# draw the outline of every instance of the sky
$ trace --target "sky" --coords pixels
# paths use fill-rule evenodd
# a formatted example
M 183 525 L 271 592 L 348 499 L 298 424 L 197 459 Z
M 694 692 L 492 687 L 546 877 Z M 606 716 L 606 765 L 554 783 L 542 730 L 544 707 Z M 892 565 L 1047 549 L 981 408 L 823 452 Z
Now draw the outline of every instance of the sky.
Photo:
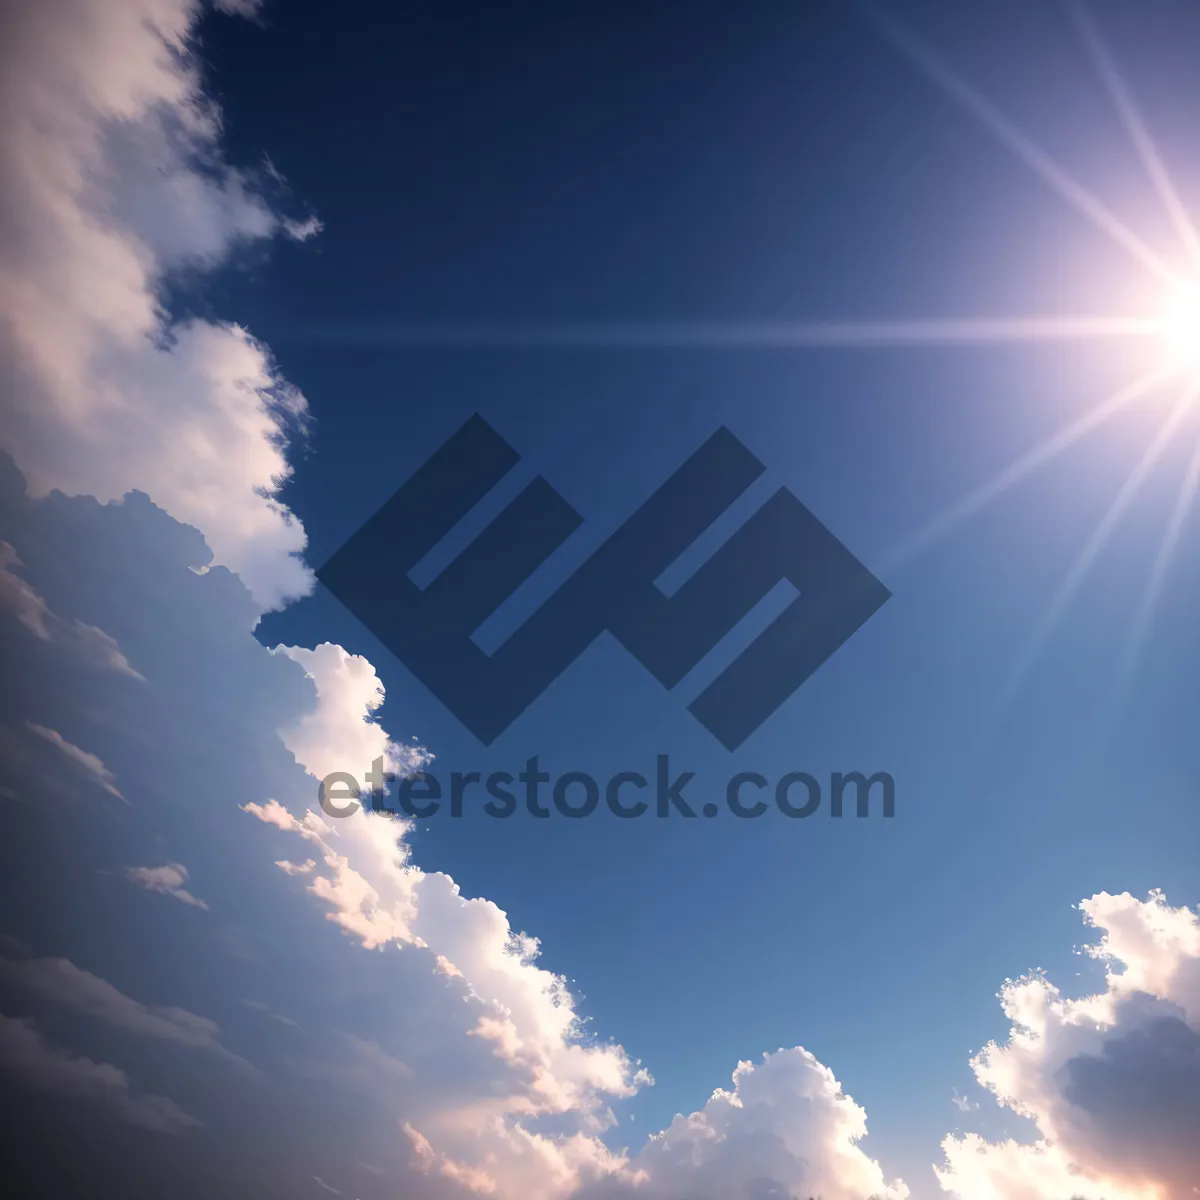
M 522 1200 L 1178 1200 L 1200 1189 L 1200 938 L 1195 700 L 1200 346 L 1200 165 L 1190 144 L 1200 17 L 1181 4 L 689 5 L 525 6 L 161 0 L 69 0 L 3 9 L 0 157 L 12 200 L 0 220 L 1 346 L 11 368 L 0 428 L 0 631 L 10 685 L 0 701 L 5 868 L 0 879 L 0 1080 L 21 1146 L 8 1175 L 19 1194 L 270 1195 Z M 888 599 L 732 750 L 688 708 L 796 599 L 767 563 L 791 552 L 783 526 L 746 540 L 764 598 L 667 688 L 643 661 L 699 618 L 679 604 L 639 655 L 609 625 L 487 745 L 390 648 L 381 612 L 422 645 L 400 533 L 385 538 L 354 597 L 317 579 L 335 552 L 476 413 L 520 461 L 411 572 L 429 588 L 537 476 L 578 515 L 578 527 L 471 623 L 476 645 L 495 655 L 692 454 L 725 428 L 763 468 L 728 508 L 716 474 L 686 502 L 724 515 L 655 584 L 672 598 L 738 586 L 712 560 L 782 488 L 878 579 Z M 381 760 L 394 775 L 518 774 L 534 756 L 549 776 L 690 775 L 685 814 L 491 815 L 477 786 L 456 814 L 329 813 L 318 781 Z M 824 790 L 812 815 L 736 815 L 725 787 L 738 774 L 811 776 Z M 891 777 L 895 808 L 832 815 L 837 772 Z M 538 536 L 527 521 L 467 578 L 466 607 Z

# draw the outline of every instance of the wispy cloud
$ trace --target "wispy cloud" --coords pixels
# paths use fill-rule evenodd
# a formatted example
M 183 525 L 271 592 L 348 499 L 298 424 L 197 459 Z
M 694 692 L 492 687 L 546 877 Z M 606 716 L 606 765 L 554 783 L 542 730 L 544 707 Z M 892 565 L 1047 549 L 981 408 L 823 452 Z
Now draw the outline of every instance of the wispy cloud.
M 102 630 L 78 620 L 64 621 L 51 611 L 43 597 L 16 572 L 22 564 L 13 547 L 8 542 L 0 541 L 0 611 L 7 611 L 31 634 L 41 640 L 62 646 L 78 654 L 82 660 L 144 682 L 144 677 L 132 667 L 113 638 Z
M 276 861 L 275 866 L 279 867 L 286 874 L 293 876 L 306 875 L 311 873 L 316 865 L 315 860 L 310 858 L 301 863 L 296 863 L 286 860 L 282 860 Z
M 211 1053 L 242 1072 L 257 1075 L 255 1068 L 221 1044 L 218 1027 L 213 1021 L 176 1006 L 148 1006 L 128 996 L 107 981 L 63 958 L 38 958 L 20 960 L 0 959 L 0 979 L 48 1003 L 78 1012 L 103 1023 L 134 1035 Z
M 113 1109 L 121 1119 L 130 1124 L 163 1133 L 178 1133 L 201 1127 L 201 1123 L 167 1097 L 133 1091 L 127 1074 L 113 1065 L 94 1061 L 51 1046 L 43 1038 L 31 1020 L 13 1018 L 0 1014 L 0 1054 L 6 1070 L 24 1080 L 26 1084 L 40 1091 L 91 1100 Z
M 205 901 L 199 899 L 183 886 L 187 882 L 189 875 L 187 868 L 181 864 L 172 862 L 156 867 L 125 867 L 122 872 L 129 881 L 147 890 L 172 897 L 187 905 L 207 910 L 209 906 Z
M 116 787 L 115 778 L 98 756 L 82 749 L 67 740 L 56 730 L 27 721 L 27 729 L 53 746 L 86 775 L 111 795 L 127 803 L 126 799 Z

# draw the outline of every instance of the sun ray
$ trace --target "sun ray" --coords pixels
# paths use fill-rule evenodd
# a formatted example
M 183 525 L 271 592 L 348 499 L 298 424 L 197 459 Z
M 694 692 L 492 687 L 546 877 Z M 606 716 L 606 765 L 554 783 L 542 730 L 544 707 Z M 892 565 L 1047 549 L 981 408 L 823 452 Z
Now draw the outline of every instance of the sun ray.
M 879 567 L 883 576 L 905 565 L 1027 477 L 1034 471 L 1048 463 L 1124 409 L 1150 392 L 1169 377 L 1170 371 L 1163 369 L 1144 375 L 1085 413 L 1075 421 L 1034 447 L 999 473 L 932 520 L 922 529 L 894 550 Z
M 1067 0 L 1067 4 L 1095 67 L 1118 113 L 1124 127 L 1162 204 L 1193 260 L 1200 266 L 1200 237 L 1190 219 L 1130 91 L 1119 71 L 1111 53 L 1083 0 Z
M 946 64 L 933 50 L 893 16 L 868 3 L 864 9 L 872 22 L 926 77 L 973 116 L 1023 162 L 1110 238 L 1165 281 L 1176 283 L 1176 277 L 1155 252 L 1131 231 L 1124 223 L 973 87 Z
M 1168 416 L 1130 475 L 1071 565 L 1022 651 L 1018 656 L 1003 698 L 1005 703 L 1010 702 L 1018 692 L 1040 656 L 1047 642 L 1086 578 L 1099 553 L 1103 550 L 1116 526 L 1132 502 L 1183 420 L 1192 408 L 1195 395 L 1194 391 L 1190 391 Z
M 1135 672 L 1150 626 L 1155 608 L 1166 580 L 1173 557 L 1200 486 L 1200 439 L 1185 474 L 1180 490 L 1157 553 L 1146 588 L 1141 600 L 1122 656 L 1118 677 L 1118 691 L 1123 690 Z
M 964 345 L 1071 342 L 1159 336 L 1159 323 L 1145 318 L 1076 316 L 1072 317 L 925 318 L 902 320 L 726 323 L 722 322 L 663 322 L 567 324 L 469 322 L 448 324 L 400 323 L 304 331 L 306 340 L 311 336 L 334 344 L 432 348 L 633 348 L 811 348 Z

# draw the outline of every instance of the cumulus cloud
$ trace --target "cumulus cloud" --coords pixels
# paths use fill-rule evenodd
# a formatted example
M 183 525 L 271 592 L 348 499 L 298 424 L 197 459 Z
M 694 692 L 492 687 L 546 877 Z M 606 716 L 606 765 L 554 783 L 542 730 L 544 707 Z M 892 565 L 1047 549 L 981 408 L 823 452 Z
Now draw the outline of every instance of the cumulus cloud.
M 297 816 L 277 801 L 245 804 L 246 812 L 311 844 L 319 854 L 307 890 L 328 906 L 327 916 L 367 947 L 410 946 L 433 955 L 435 971 L 469 1003 L 467 1030 L 504 1068 L 505 1095 L 483 1088 L 446 1110 L 433 1106 L 402 1124 L 410 1145 L 409 1166 L 477 1195 L 529 1198 L 642 1194 L 691 1200 L 819 1194 L 829 1200 L 899 1200 L 908 1194 L 903 1182 L 890 1182 L 856 1144 L 865 1136 L 865 1114 L 842 1090 L 831 1072 L 799 1047 L 739 1066 L 732 1092 L 718 1091 L 702 1112 L 680 1118 L 632 1161 L 609 1150 L 598 1136 L 614 1120 L 606 1098 L 626 1096 L 650 1077 L 617 1046 L 587 1044 L 566 982 L 538 966 L 538 941 L 511 929 L 503 912 L 486 900 L 465 898 L 450 877 L 417 868 L 403 839 L 410 824 L 367 811 L 330 822 L 312 808 Z M 371 665 L 331 645 L 312 651 L 279 650 L 303 665 L 316 687 L 317 705 L 307 718 L 284 729 L 282 736 L 300 763 L 316 778 L 379 757 L 395 762 L 398 752 L 371 717 L 384 697 Z M 352 1059 L 358 1090 L 368 1090 L 368 1080 L 402 1079 L 410 1070 L 375 1047 L 359 1043 Z M 533 1131 L 527 1120 L 553 1114 L 575 1117 L 575 1131 L 554 1138 Z
M 163 284 L 176 271 L 213 268 L 255 241 L 314 236 L 320 222 L 274 212 L 254 179 L 221 159 L 218 114 L 202 92 L 193 41 L 194 0 L 67 0 L 3 8 L 0 163 L 11 199 L 0 215 L 0 351 L 14 367 L 2 437 L 41 498 L 54 489 L 111 503 L 18 498 L 31 527 L 13 541 L 32 562 L 39 531 L 64 530 L 52 573 L 79 595 L 79 615 L 59 617 L 43 599 L 47 574 L 24 576 L 13 544 L 0 543 L 0 608 L 37 685 L 42 718 L 22 723 L 85 783 L 121 796 L 102 756 L 135 775 L 152 805 L 150 780 L 177 779 L 179 762 L 210 764 L 203 782 L 178 779 L 190 803 L 152 811 L 205 846 L 262 942 L 307 985 L 294 997 L 310 1037 L 287 1036 L 286 1070 L 348 1100 L 354 1127 L 325 1135 L 337 1112 L 281 1095 L 284 1154 L 265 1155 L 271 1185 L 252 1194 L 289 1194 L 279 1160 L 308 1152 L 298 1122 L 328 1151 L 385 1161 L 406 1196 L 551 1200 L 647 1196 L 657 1200 L 900 1199 L 909 1193 L 862 1149 L 867 1117 L 829 1070 L 799 1046 L 738 1065 L 731 1084 L 630 1155 L 606 1146 L 615 1104 L 652 1080 L 621 1046 L 590 1039 L 566 980 L 541 966 L 541 947 L 494 904 L 413 863 L 408 823 L 374 812 L 328 822 L 312 806 L 315 779 L 344 770 L 362 778 L 377 759 L 397 775 L 421 769 L 428 752 L 390 739 L 377 719 L 384 692 L 372 664 L 332 644 L 264 650 L 250 635 L 246 618 L 307 591 L 303 530 L 278 497 L 308 409 L 260 343 L 238 327 L 194 320 L 173 325 L 162 309 Z M 1111 966 L 1105 993 L 1072 1002 L 1038 976 L 1007 985 L 1003 1001 L 1014 1032 L 975 1059 L 976 1078 L 1006 1106 L 1036 1123 L 1040 1141 L 990 1143 L 975 1133 L 945 1140 L 941 1186 L 966 1200 L 1177 1200 L 1197 1185 L 1200 930 L 1191 911 L 1101 894 L 1082 909 L 1104 936 L 1094 953 Z M 0 959 L 3 982 L 40 1002 L 152 1042 L 194 1049 L 251 1072 L 224 1044 L 217 1024 L 182 1008 L 145 1005 L 65 958 Z M 50 1047 L 31 1022 L 0 1017 L 5 1067 L 35 1088 L 107 1101 L 130 1123 L 175 1132 L 199 1123 L 167 1098 L 136 1093 L 120 1069 Z M 57 900 L 63 872 L 36 806 L 28 822 L 28 895 Z M 181 864 L 126 868 L 130 881 L 199 907 Z M 185 978 L 207 946 L 158 944 L 154 973 Z M 294 935 L 305 905 L 317 906 L 344 937 Z M 337 1193 L 343 1176 L 309 1165 L 304 1185 Z M 228 836 L 237 808 L 261 821 L 252 840 Z M 399 986 L 369 988 L 341 948 Z M 216 0 L 228 13 L 253 14 L 254 0 Z M 71 828 L 53 831 L 82 855 L 86 840 Z M 338 1028 L 329 1009 L 360 1019 L 354 1030 Z M 327 986 L 357 971 L 358 993 Z
M 208 903 L 196 897 L 183 886 L 188 879 L 188 870 L 180 863 L 169 863 L 158 867 L 124 867 L 124 875 L 130 882 L 151 891 L 170 896 L 185 904 L 202 909 L 208 909 Z
M 31 1021 L 11 1018 L 0 1013 L 0 1061 L 5 1071 L 22 1079 L 28 1085 L 43 1092 L 91 1100 L 109 1106 L 127 1123 L 158 1132 L 177 1133 L 200 1127 L 200 1123 L 165 1096 L 133 1092 L 127 1075 L 115 1066 L 76 1056 L 47 1044 Z
M 502 1091 L 495 1083 L 457 1108 L 425 1114 L 419 1135 L 434 1148 L 439 1173 L 482 1189 L 485 1175 L 493 1189 L 530 1198 L 564 1195 L 584 1179 L 612 1170 L 620 1161 L 594 1136 L 613 1122 L 607 1099 L 629 1096 L 650 1078 L 618 1045 L 589 1042 L 564 979 L 538 966 L 538 940 L 513 930 L 502 910 L 487 900 L 465 898 L 452 878 L 415 867 L 405 837 L 410 825 L 389 816 L 362 811 L 333 825 L 312 808 L 297 816 L 275 800 L 243 806 L 250 815 L 305 840 L 318 851 L 307 890 L 327 906 L 327 916 L 367 947 L 408 946 L 431 954 L 431 971 L 465 1001 L 463 1035 L 477 1043 L 501 1068 Z M 311 651 L 283 648 L 276 652 L 302 664 L 316 691 L 316 706 L 305 718 L 282 729 L 284 743 L 314 778 L 382 758 L 396 769 L 413 769 L 413 749 L 395 745 L 371 718 L 383 699 L 383 689 L 369 663 L 330 644 Z M 555 1138 L 529 1131 L 523 1120 L 570 1113 L 580 1123 L 576 1133 Z
M 761 1063 L 741 1062 L 734 1073 L 732 1089 L 718 1089 L 701 1111 L 678 1116 L 666 1130 L 652 1137 L 644 1150 L 606 1184 L 582 1192 L 580 1199 L 652 1196 L 657 1200 L 763 1200 L 820 1197 L 824 1200 L 902 1200 L 910 1194 L 902 1181 L 886 1181 L 880 1166 L 857 1146 L 866 1133 L 866 1113 L 843 1090 L 831 1071 L 801 1047 L 765 1054 Z
M 382 759 L 385 770 L 402 777 L 420 770 L 433 759 L 429 751 L 415 744 L 398 744 L 391 740 L 376 718 L 386 695 L 373 665 L 365 657 L 348 653 L 340 645 L 324 643 L 311 650 L 293 646 L 277 646 L 274 652 L 297 662 L 313 682 L 318 701 L 310 713 L 280 732 L 286 744 L 303 767 L 318 780 L 337 772 L 349 773 L 362 782 L 374 763 Z
M 277 498 L 289 471 L 286 441 L 304 426 L 306 401 L 286 384 L 265 348 L 242 329 L 202 320 L 172 324 L 162 310 L 163 285 L 175 271 L 213 268 L 239 249 L 272 236 L 312 237 L 317 222 L 281 217 L 266 204 L 254 180 L 221 160 L 218 114 L 203 94 L 192 40 L 197 7 L 191 0 L 72 0 L 62 5 L 9 6 L 5 16 L 0 165 L 13 198 L 0 219 L 0 301 L 11 315 L 0 351 L 15 364 L 14 389 L 2 436 L 37 499 L 53 489 L 106 502 L 107 508 L 54 501 L 35 520 L 91 521 L 73 565 L 97 585 L 77 590 L 96 629 L 102 607 L 152 683 L 176 702 L 140 706 L 143 723 L 133 736 L 94 705 L 77 722 L 144 779 L 167 744 L 206 756 L 224 732 L 266 754 L 281 730 L 287 747 L 310 772 L 365 771 L 378 758 L 399 774 L 426 762 L 424 750 L 392 742 L 374 719 L 383 694 L 371 664 L 336 647 L 284 648 L 274 656 L 250 643 L 243 599 L 220 572 L 180 573 L 175 557 L 188 545 L 187 567 L 228 566 L 249 590 L 259 613 L 309 589 L 302 528 Z M 585 1175 L 616 1162 L 595 1135 L 611 1120 L 607 1101 L 629 1095 L 647 1078 L 618 1046 L 589 1040 L 563 979 L 537 965 L 538 942 L 514 930 L 495 904 L 463 896 L 452 879 L 413 868 L 400 821 L 367 815 L 336 831 L 286 790 L 277 801 L 253 789 L 236 780 L 244 810 L 311 846 L 311 871 L 275 854 L 266 857 L 321 903 L 335 923 L 366 948 L 401 948 L 422 958 L 405 1004 L 429 1008 L 442 1024 L 411 1047 L 423 1058 L 419 1080 L 399 1069 L 406 1059 L 373 1038 L 323 1040 L 318 1048 L 330 1061 L 361 1064 L 385 1102 L 420 1122 L 437 1155 L 524 1198 L 564 1195 Z M 144 1006 L 65 959 L 7 963 L 9 979 L 44 1001 L 146 1036 L 219 1051 L 216 1026 L 182 1010 Z M 116 787 L 102 760 L 42 723 L 34 731 L 102 785 Z M 165 526 L 129 492 L 136 490 L 204 536 L 205 545 Z M 49 629 L 30 596 L 17 589 L 13 601 L 35 643 Z M 179 896 L 185 876 L 135 868 L 134 881 Z M 523 1123 L 558 1115 L 573 1132 L 534 1132 Z M 273 705 L 296 709 L 289 722 L 275 727 Z M 125 563 L 119 587 L 107 580 L 112 562 Z M 105 535 L 120 547 L 101 563 Z M 255 706 L 248 694 L 257 685 L 269 704 Z M 132 574 L 149 574 L 155 586 L 138 588 Z
M 403 1122 L 402 1129 L 412 1147 L 411 1167 L 425 1175 L 436 1174 L 461 1185 L 468 1192 L 486 1196 L 494 1195 L 497 1190 L 497 1181 L 486 1172 L 459 1162 L 443 1154 L 438 1154 L 426 1138 L 408 1122 Z
M 937 1172 L 943 1189 L 966 1200 L 1058 1200 L 1069 1195 L 1094 1200 L 1182 1200 L 1200 1189 L 1200 928 L 1198 914 L 1185 907 L 1173 909 L 1158 891 L 1142 902 L 1128 894 L 1098 894 L 1079 905 L 1086 921 L 1103 935 L 1087 952 L 1107 965 L 1105 991 L 1070 1000 L 1041 974 L 1006 983 L 1001 1000 L 1012 1029 L 1006 1044 L 990 1043 L 972 1062 L 977 1079 L 1004 1106 L 1034 1122 L 1039 1136 L 1034 1143 L 990 1142 L 976 1134 L 944 1140 L 945 1163 Z
M 769 1182 L 818 1188 L 831 1200 L 860 1184 L 890 1199 L 904 1194 L 860 1148 L 864 1117 L 830 1073 L 802 1050 L 784 1051 L 739 1070 L 735 1084 L 633 1157 L 607 1144 L 617 1105 L 650 1077 L 620 1046 L 589 1037 L 576 1000 L 562 978 L 543 966 L 538 941 L 514 928 L 498 905 L 466 895 L 448 875 L 422 870 L 412 859 L 406 823 L 376 812 L 328 820 L 316 806 L 314 772 L 369 757 L 403 760 L 373 716 L 383 696 L 373 669 L 336 647 L 297 656 L 266 651 L 241 621 L 240 585 L 230 576 L 176 572 L 159 588 L 130 588 L 108 572 L 110 560 L 133 560 L 150 572 L 171 559 L 186 531 L 137 497 L 99 512 L 81 500 L 34 507 L 52 526 L 34 526 L 31 537 L 65 525 L 87 537 L 54 536 L 62 549 L 54 565 L 92 605 L 80 614 L 112 627 L 146 664 L 149 686 L 121 692 L 121 720 L 105 720 L 99 748 L 131 765 L 150 818 L 179 842 L 184 819 L 193 855 L 222 865 L 224 886 L 272 947 L 251 993 L 271 1012 L 285 1002 L 309 1033 L 301 1039 L 281 1028 L 281 1067 L 290 1073 L 287 1137 L 294 1144 L 298 1120 L 325 1121 L 338 1110 L 355 1113 L 354 1138 L 340 1148 L 319 1125 L 308 1136 L 324 1147 L 311 1172 L 341 1188 L 360 1160 L 378 1164 L 391 1188 L 425 1200 L 494 1196 L 498 1200 L 562 1200 L 589 1195 L 652 1194 L 644 1180 L 677 1197 L 711 1176 L 732 1200 L 759 1200 Z M 48 712 L 72 704 L 75 677 L 64 676 L 40 703 Z M 316 939 L 300 900 L 323 912 L 344 938 Z M 182 803 L 151 807 L 159 793 L 144 780 L 173 777 Z M 299 959 L 305 987 L 272 997 L 269 982 L 276 973 L 295 979 Z M 188 704 L 186 722 L 155 698 L 161 690 Z M 260 823 L 230 837 L 238 804 Z M 354 977 L 350 1007 L 330 1008 L 346 977 Z M 204 777 L 179 774 L 176 763 L 208 761 Z M 356 1175 L 353 1193 L 371 1192 Z M 156 973 L 177 956 L 164 953 Z M 129 1019 L 147 1021 L 143 1005 Z
M 64 829 L 47 806 L 34 804 L 19 833 L 26 892 L 44 902 L 71 886 L 80 914 L 80 938 L 99 936 L 87 918 L 105 901 L 79 863 L 144 862 L 149 845 L 187 843 L 194 873 L 221 871 L 224 910 L 240 913 L 254 954 L 234 959 L 206 921 L 196 933 L 130 913 L 153 973 L 144 985 L 210 988 L 215 1004 L 232 987 L 298 1019 L 309 1035 L 300 1039 L 276 1022 L 282 1043 L 257 1030 L 296 1099 L 278 1121 L 294 1144 L 299 1121 L 312 1138 L 312 1172 L 336 1184 L 359 1159 L 381 1165 L 394 1187 L 423 1200 L 450 1200 L 469 1171 L 492 1179 L 497 1197 L 555 1200 L 623 1162 L 600 1141 L 614 1105 L 648 1078 L 620 1047 L 590 1036 L 563 979 L 540 965 L 538 942 L 514 929 L 497 905 L 465 896 L 449 876 L 421 871 L 411 861 L 405 824 L 381 813 L 327 821 L 316 806 L 315 779 L 296 763 L 297 755 L 317 769 L 367 756 L 403 763 L 405 756 L 369 718 L 381 698 L 374 672 L 336 647 L 297 658 L 263 649 L 244 620 L 246 594 L 236 576 L 174 569 L 195 534 L 137 495 L 107 506 L 61 497 L 17 505 L 29 514 L 13 544 L 31 564 L 32 587 L 52 576 L 76 601 L 80 618 L 110 628 L 143 666 L 148 683 L 131 689 L 76 665 L 47 673 L 48 643 L 28 635 L 13 614 L 0 624 L 0 643 L 20 649 L 33 691 L 0 697 L 13 721 L 28 700 L 121 769 L 144 802 L 127 818 L 86 809 Z M 100 1017 L 109 1028 L 135 1026 L 160 1043 L 201 1032 L 79 973 L 64 961 L 55 967 L 14 964 L 12 983 L 47 1006 Z M 425 1138 L 444 1167 L 413 1181 L 409 1140 L 397 1133 L 405 1120 Z M 343 937 L 331 941 L 310 923 L 322 909 Z M 34 799 L 56 780 L 43 772 L 29 772 L 28 791 Z M 353 1131 L 328 1131 L 330 1112 L 354 1114 Z M 146 580 L 113 574 L 113 561 L 133 564 Z M 55 835 L 73 847 L 70 856 L 48 854 Z M 69 782 L 82 791 L 90 781 L 75 769 Z M 26 919 L 14 913 L 13 931 L 27 937 Z M 257 1120 L 248 1098 L 236 1098 L 248 1120 Z M 224 1041 L 213 1027 L 205 1027 L 205 1042 Z M 203 773 L 179 769 L 191 761 L 206 763 Z M 53 557 L 32 552 L 38 544 L 54 547 Z
M 133 488 L 204 535 L 215 563 L 236 570 L 261 608 L 276 606 L 309 588 L 302 529 L 277 497 L 289 471 L 285 442 L 303 427 L 307 404 L 284 380 L 266 349 L 243 330 L 200 320 L 170 325 L 159 303 L 163 283 L 174 270 L 215 267 L 242 246 L 274 236 L 312 237 L 320 222 L 274 213 L 251 178 L 220 158 L 218 115 L 202 93 L 191 38 L 196 9 L 191 0 L 74 0 L 63 6 L 24 6 L 9 22 L 0 163 L 16 198 L 0 224 L 0 298 L 15 315 L 3 348 L 17 364 L 14 418 L 4 437 L 37 496 L 56 488 L 113 502 Z M 244 799 L 244 811 L 309 845 L 311 858 L 268 858 L 324 907 L 329 918 L 366 949 L 401 948 L 427 959 L 426 1001 L 446 1014 L 437 1086 L 376 1039 L 346 1033 L 326 1045 L 327 1077 L 399 1105 L 414 1169 L 462 1192 L 534 1199 L 566 1196 L 590 1181 L 639 1178 L 598 1137 L 614 1121 L 609 1105 L 650 1080 L 619 1046 L 589 1040 L 566 981 L 540 966 L 538 941 L 514 929 L 496 904 L 464 895 L 452 878 L 414 866 L 403 822 L 375 813 L 332 824 L 291 797 Z M 417 770 L 429 759 L 423 748 L 393 742 L 375 719 L 384 694 L 371 663 L 329 643 L 312 650 L 280 646 L 275 655 L 301 667 L 315 690 L 314 705 L 278 731 L 297 760 L 316 780 L 339 770 L 361 777 L 379 759 L 396 775 Z M 862 1116 L 827 1073 L 798 1050 L 740 1070 L 732 1099 L 715 1097 L 695 1120 L 749 1137 L 764 1114 L 738 1097 L 779 1089 L 795 1119 L 810 1106 L 817 1121 L 810 1133 L 793 1134 L 778 1168 L 781 1180 L 801 1177 L 786 1153 L 806 1151 L 820 1159 L 806 1177 L 833 1187 L 855 1176 L 877 1181 L 855 1148 Z M 216 1030 L 137 1003 L 64 960 L 37 960 L 7 967 L 40 994 L 153 1036 L 217 1045 Z M 181 866 L 129 868 L 131 881 L 193 903 Z M 673 1125 L 640 1169 L 666 1180 L 683 1169 L 667 1161 L 687 1137 Z M 48 618 L 10 573 L 12 602 L 36 638 L 49 630 Z M 59 738 L 54 744 L 111 787 L 103 762 Z M 249 0 L 219 0 L 221 9 L 247 16 L 257 7 Z M 559 1133 L 538 1131 L 534 1121 L 561 1117 Z M 728 1183 L 746 1175 L 718 1154 Z M 828 1162 L 815 1148 L 829 1134 Z M 320 1059 L 297 1065 L 320 1074 Z
M 0 355 L 11 364 L 3 440 L 38 495 L 55 488 L 111 501 L 136 488 L 205 535 L 217 562 L 239 572 L 262 609 L 309 591 L 312 577 L 299 556 L 306 542 L 302 527 L 276 497 L 290 472 L 285 442 L 302 428 L 307 403 L 282 377 L 266 348 L 239 327 L 198 320 L 171 324 L 161 305 L 162 284 L 174 270 L 216 267 L 238 248 L 275 235 L 309 238 L 318 224 L 282 217 L 268 205 L 248 175 L 229 166 L 220 155 L 218 112 L 204 94 L 192 39 L 198 0 L 71 0 L 58 4 L 4 5 L 2 29 L 0 172 L 7 196 L 0 218 L 0 302 L 7 316 L 0 333 Z M 225 7 L 246 13 L 254 6 L 241 1 Z

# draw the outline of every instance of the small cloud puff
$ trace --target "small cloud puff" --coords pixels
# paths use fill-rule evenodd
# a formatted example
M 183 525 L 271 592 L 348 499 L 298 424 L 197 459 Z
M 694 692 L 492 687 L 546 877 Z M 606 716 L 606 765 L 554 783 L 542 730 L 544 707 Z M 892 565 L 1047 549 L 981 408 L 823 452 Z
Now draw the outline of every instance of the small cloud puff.
M 125 867 L 123 873 L 129 881 L 147 890 L 172 897 L 187 905 L 207 910 L 209 906 L 205 901 L 199 899 L 183 886 L 188 879 L 188 870 L 181 864 L 172 862 L 156 867 Z

